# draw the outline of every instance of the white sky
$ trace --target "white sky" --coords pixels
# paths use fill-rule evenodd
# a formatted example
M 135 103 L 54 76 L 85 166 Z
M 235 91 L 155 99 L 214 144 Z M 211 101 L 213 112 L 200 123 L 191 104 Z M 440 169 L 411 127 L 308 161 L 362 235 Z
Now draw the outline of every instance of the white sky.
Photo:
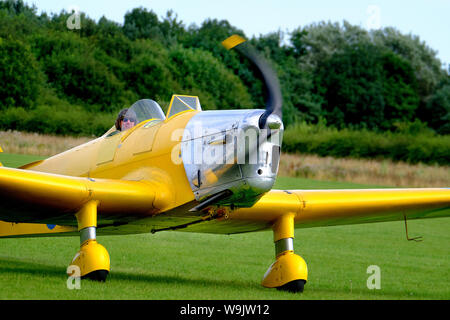
M 421 40 L 438 53 L 438 58 L 447 65 L 450 61 L 450 0 L 342 0 L 338 1 L 328 0 L 192 0 L 132 0 L 128 1 L 106 0 L 25 0 L 26 4 L 35 4 L 39 12 L 58 13 L 63 9 L 68 10 L 75 7 L 97 21 L 103 15 L 109 19 L 123 24 L 123 19 L 126 12 L 141 6 L 153 11 L 159 16 L 164 16 L 170 8 L 177 14 L 179 19 L 187 26 L 193 23 L 200 25 L 206 18 L 226 19 L 234 26 L 244 31 L 248 37 L 280 30 L 284 32 L 289 32 L 298 27 L 321 21 L 341 22 L 345 19 L 352 24 L 367 28 L 373 28 L 391 26 L 396 28 L 405 34 L 411 33 L 419 36 Z

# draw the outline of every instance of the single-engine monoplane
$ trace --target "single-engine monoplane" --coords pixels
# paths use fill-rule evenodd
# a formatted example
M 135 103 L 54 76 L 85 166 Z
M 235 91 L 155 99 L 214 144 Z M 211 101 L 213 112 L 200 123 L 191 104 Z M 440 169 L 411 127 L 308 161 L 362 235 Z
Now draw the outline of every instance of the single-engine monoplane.
M 277 77 L 267 62 L 241 36 L 233 35 L 222 43 L 228 49 L 235 48 L 252 62 L 260 72 L 267 91 L 267 101 L 264 109 L 203 111 L 198 97 L 185 95 L 173 95 L 166 113 L 156 101 L 148 99 L 139 100 L 129 108 L 123 119 L 135 125 L 124 131 L 114 126 L 101 137 L 44 160 L 33 162 L 18 168 L 0 167 L 0 237 L 61 236 L 80 236 L 80 249 L 71 264 L 79 267 L 82 277 L 105 281 L 110 270 L 110 259 L 107 250 L 97 242 L 97 235 L 118 235 L 176 230 L 187 232 L 230 234 L 272 229 L 275 249 L 275 260 L 263 277 L 262 286 L 301 293 L 307 280 L 307 266 L 304 260 L 293 251 L 294 229 L 312 227 L 450 216 L 450 188 L 420 188 L 329 190 L 272 190 L 279 166 L 283 132 L 281 91 Z

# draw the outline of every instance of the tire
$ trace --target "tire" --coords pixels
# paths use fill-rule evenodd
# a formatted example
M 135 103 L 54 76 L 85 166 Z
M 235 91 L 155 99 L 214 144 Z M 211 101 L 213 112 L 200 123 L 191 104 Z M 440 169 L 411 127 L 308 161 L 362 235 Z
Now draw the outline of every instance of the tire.
M 109 273 L 107 270 L 96 270 L 82 277 L 82 279 L 88 279 L 101 282 L 105 282 L 107 277 Z
M 277 287 L 277 290 L 283 291 L 287 291 L 293 293 L 302 293 L 304 289 L 304 286 L 306 282 L 306 280 L 302 280 L 300 279 L 298 280 L 294 280 L 283 285 L 284 286 Z

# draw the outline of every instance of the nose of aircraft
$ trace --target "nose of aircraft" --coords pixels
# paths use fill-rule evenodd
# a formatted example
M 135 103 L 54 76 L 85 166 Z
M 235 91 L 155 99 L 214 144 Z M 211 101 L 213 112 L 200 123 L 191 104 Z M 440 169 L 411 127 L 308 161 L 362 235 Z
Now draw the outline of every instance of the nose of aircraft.
M 282 121 L 278 115 L 274 114 L 270 114 L 266 121 L 266 124 L 268 128 L 273 130 L 281 128 L 283 124 Z
M 277 115 L 271 114 L 267 119 L 267 128 L 260 129 L 258 124 L 261 116 L 265 111 L 260 109 L 252 110 L 228 110 L 204 111 L 196 114 L 186 126 L 182 141 L 181 152 L 184 167 L 193 192 L 198 201 L 202 201 L 225 190 L 229 190 L 231 196 L 226 199 L 221 199 L 221 203 L 227 201 L 237 206 L 250 206 L 264 193 L 272 188 L 277 173 L 283 129 L 283 123 Z

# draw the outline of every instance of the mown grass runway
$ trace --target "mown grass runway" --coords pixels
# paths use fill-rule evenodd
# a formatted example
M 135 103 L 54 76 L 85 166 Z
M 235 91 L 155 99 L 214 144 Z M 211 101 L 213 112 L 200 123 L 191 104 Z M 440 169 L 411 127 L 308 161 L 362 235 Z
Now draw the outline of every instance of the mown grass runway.
M 271 231 L 227 236 L 176 232 L 122 236 L 99 236 L 97 240 L 108 249 L 111 259 L 111 273 L 106 283 L 97 283 L 83 279 L 80 289 L 68 290 L 66 269 L 79 247 L 79 237 L 12 239 L 0 239 L 0 299 L 232 299 L 400 299 L 450 299 L 450 283 L 449 236 L 450 218 L 408 221 L 409 236 L 423 236 L 423 242 L 410 242 L 406 240 L 403 221 L 395 222 L 307 229 L 297 229 L 294 244 L 296 252 L 306 260 L 309 270 L 309 278 L 303 294 L 292 294 L 262 287 L 260 283 L 265 272 L 274 259 L 273 235 Z M 279 177 L 275 188 L 342 188 L 369 187 L 354 184 Z M 381 289 L 368 290 L 367 283 L 368 276 L 367 268 L 372 265 L 378 265 L 381 271 Z M 21 158 L 3 154 L 0 159 L 6 166 L 14 162 L 20 165 Z

